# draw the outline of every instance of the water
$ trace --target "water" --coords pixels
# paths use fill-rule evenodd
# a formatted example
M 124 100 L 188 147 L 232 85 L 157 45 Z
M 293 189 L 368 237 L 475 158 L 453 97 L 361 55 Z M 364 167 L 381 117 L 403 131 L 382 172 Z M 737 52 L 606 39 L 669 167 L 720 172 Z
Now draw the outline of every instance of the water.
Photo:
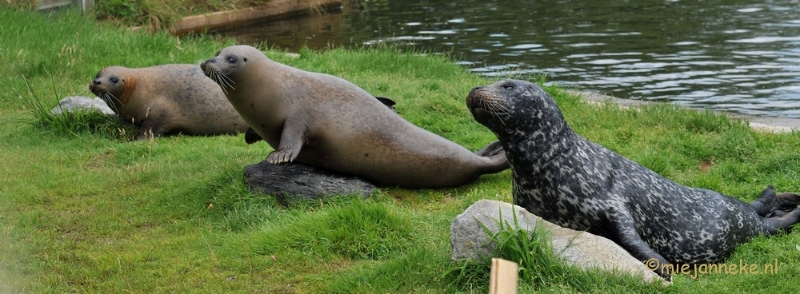
M 800 0 L 748 1 L 680 1 L 676 0 L 594 1 L 543 0 L 539 1 L 477 0 L 448 1 L 436 0 L 392 1 L 388 0 L 346 1 L 343 11 L 328 14 L 260 24 L 220 33 L 236 37 L 242 43 L 257 43 L 265 40 L 270 45 L 295 52 L 304 44 L 315 50 L 332 46 L 359 47 L 384 43 L 421 49 L 427 52 L 448 53 L 462 65 L 479 74 L 494 77 L 519 77 L 546 74 L 549 82 L 571 88 L 593 91 L 621 98 L 673 102 L 692 107 L 713 109 L 760 116 L 800 118 Z

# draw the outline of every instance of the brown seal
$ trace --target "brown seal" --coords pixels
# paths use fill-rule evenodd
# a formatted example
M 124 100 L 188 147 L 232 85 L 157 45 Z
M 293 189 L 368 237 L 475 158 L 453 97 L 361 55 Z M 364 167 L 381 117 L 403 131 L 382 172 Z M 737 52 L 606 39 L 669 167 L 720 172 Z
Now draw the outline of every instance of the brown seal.
M 474 153 L 455 143 L 416 126 L 405 120 L 380 101 L 359 87 L 343 79 L 329 75 L 304 71 L 272 61 L 257 49 L 249 46 L 226 47 L 201 65 L 205 73 L 221 85 L 229 101 L 259 136 L 275 149 L 267 156 L 267 161 L 274 164 L 296 161 L 334 171 L 363 177 L 379 185 L 409 188 L 439 188 L 460 186 L 476 180 L 482 174 L 499 172 L 510 167 L 502 149 L 497 141 Z
M 141 140 L 150 135 L 155 136 L 176 133 L 191 135 L 209 135 L 232 134 L 246 131 L 248 127 L 246 123 L 233 108 L 218 85 L 204 76 L 199 66 L 187 64 L 172 64 L 141 68 L 127 68 L 119 66 L 108 67 L 100 70 L 88 87 L 94 94 L 101 98 L 122 118 L 140 126 L 136 139 Z

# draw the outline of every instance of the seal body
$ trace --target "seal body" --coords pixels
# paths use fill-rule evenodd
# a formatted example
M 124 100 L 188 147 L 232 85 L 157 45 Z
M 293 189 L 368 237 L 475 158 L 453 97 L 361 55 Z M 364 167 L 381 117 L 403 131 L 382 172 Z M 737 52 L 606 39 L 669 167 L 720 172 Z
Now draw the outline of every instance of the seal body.
M 215 57 L 203 62 L 201 66 L 207 75 L 219 83 L 230 102 L 257 134 L 276 150 L 267 155 L 267 161 L 274 164 L 296 161 L 329 170 L 363 177 L 379 185 L 409 188 L 436 188 L 460 186 L 476 180 L 482 174 L 499 172 L 509 167 L 501 146 L 496 142 L 475 153 L 453 142 L 415 126 L 401 117 L 389 107 L 359 87 L 343 79 L 329 75 L 304 71 L 268 59 L 261 51 L 249 46 L 232 46 L 222 49 Z
M 764 190 L 758 200 L 750 204 L 714 191 L 687 187 L 676 183 L 602 146 L 584 139 L 571 130 L 553 99 L 539 87 L 526 81 L 506 80 L 487 86 L 474 88 L 467 97 L 467 104 L 475 119 L 493 131 L 501 142 L 511 165 L 513 177 L 513 196 L 516 204 L 549 221 L 571 229 L 584 230 L 610 239 L 623 247 L 638 259 L 663 265 L 719 262 L 731 253 L 736 246 L 760 234 L 771 234 L 781 229 L 786 229 L 800 220 L 800 196 L 788 193 L 777 195 L 771 186 Z M 666 278 L 670 276 L 659 267 L 647 265 Z
M 174 133 L 181 133 L 189 135 L 209 135 L 232 134 L 246 131 L 248 126 L 231 105 L 218 85 L 204 76 L 199 66 L 187 64 L 172 64 L 141 68 L 127 68 L 119 66 L 107 67 L 98 72 L 88 87 L 94 94 L 101 98 L 122 118 L 141 127 L 135 139 L 143 139 L 149 136 L 158 136 Z

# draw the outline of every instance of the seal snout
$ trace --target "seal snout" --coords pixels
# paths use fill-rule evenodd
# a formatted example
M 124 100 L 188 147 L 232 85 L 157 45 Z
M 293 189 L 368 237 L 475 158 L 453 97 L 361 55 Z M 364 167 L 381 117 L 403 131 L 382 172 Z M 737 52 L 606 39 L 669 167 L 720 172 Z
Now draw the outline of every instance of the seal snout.
M 208 65 L 211 63 L 215 63 L 216 61 L 213 59 L 215 58 L 211 58 L 206 60 L 200 64 L 201 70 L 208 75 L 208 71 L 209 71 Z
M 485 116 L 487 113 L 492 114 L 496 114 L 500 112 L 504 109 L 503 105 L 495 97 L 495 95 L 492 90 L 486 87 L 475 87 L 470 92 L 466 99 L 467 105 L 470 111 L 476 118 Z
M 216 61 L 216 56 L 208 59 L 200 64 L 201 71 L 209 78 L 210 78 L 222 88 L 223 92 L 227 94 L 229 90 L 234 90 L 236 89 L 232 86 L 236 83 L 221 69 L 225 68 L 225 63 L 218 64 Z
M 94 79 L 89 85 L 89 89 L 91 92 L 99 97 L 103 91 L 101 91 L 100 87 L 102 84 L 102 83 L 101 79 L 97 78 L 98 79 Z

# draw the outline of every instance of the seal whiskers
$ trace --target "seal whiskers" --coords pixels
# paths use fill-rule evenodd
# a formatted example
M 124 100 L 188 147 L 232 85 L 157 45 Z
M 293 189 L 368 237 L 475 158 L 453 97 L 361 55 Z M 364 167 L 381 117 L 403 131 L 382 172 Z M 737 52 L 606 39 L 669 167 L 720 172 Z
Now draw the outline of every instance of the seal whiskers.
M 234 82 L 224 73 L 207 68 L 207 69 L 203 72 L 222 88 L 223 92 L 227 93 L 227 89 L 236 90 L 233 86 Z

